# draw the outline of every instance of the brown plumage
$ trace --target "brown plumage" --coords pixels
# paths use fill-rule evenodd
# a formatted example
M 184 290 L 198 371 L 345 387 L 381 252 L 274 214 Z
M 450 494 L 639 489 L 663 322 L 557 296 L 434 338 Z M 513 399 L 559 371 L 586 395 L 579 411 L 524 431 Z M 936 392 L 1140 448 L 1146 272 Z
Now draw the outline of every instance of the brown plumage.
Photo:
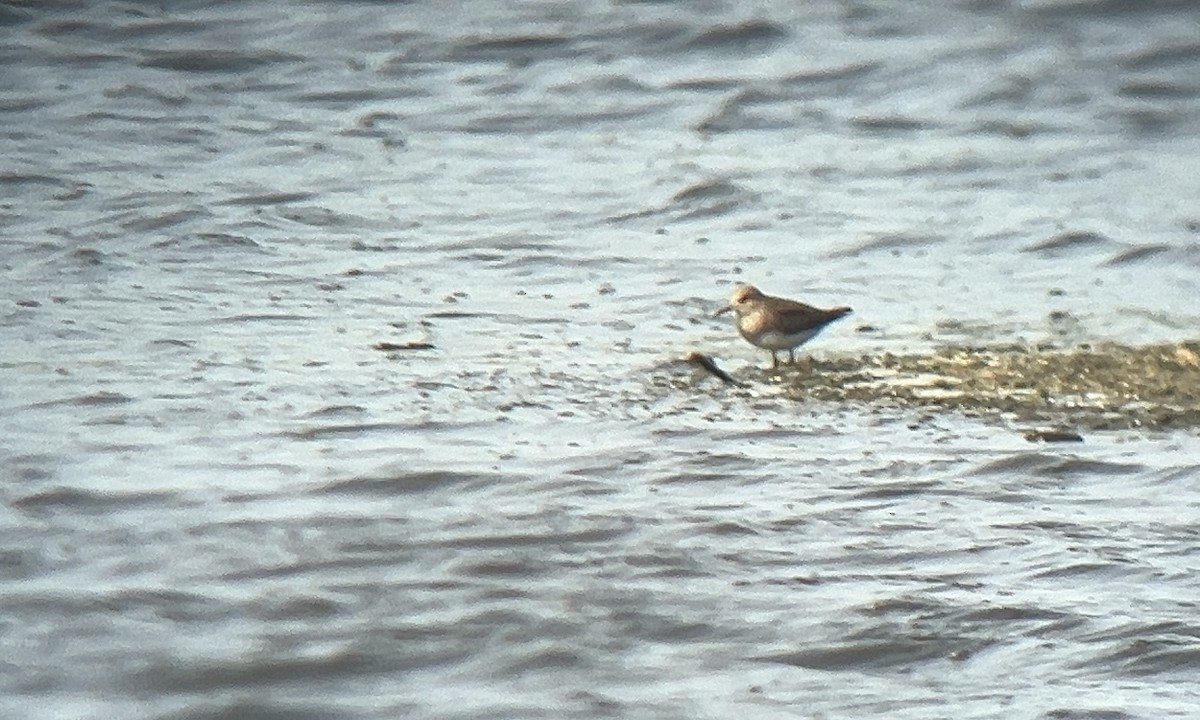
M 795 349 L 810 340 L 829 324 L 852 312 L 850 307 L 822 309 L 792 300 L 766 295 L 753 286 L 742 285 L 735 290 L 727 306 L 718 311 L 717 315 L 732 311 L 736 314 L 736 325 L 741 336 L 753 345 L 771 351 L 773 369 L 778 367 L 777 351 L 788 350 L 789 362 L 794 362 Z

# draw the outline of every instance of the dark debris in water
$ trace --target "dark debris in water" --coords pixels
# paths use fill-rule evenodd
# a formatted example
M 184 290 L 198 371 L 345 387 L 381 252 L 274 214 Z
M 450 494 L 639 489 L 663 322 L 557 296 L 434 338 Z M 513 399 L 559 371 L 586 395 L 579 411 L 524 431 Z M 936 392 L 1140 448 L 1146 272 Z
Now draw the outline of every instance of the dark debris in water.
M 1024 438 L 1031 442 L 1083 442 L 1083 437 L 1074 431 L 1065 429 L 1035 429 L 1024 432 Z
M 683 358 L 684 362 L 701 368 L 710 374 L 716 377 L 725 383 L 737 386 L 744 386 L 744 383 L 734 378 L 717 366 L 715 362 L 710 356 L 696 351 L 693 351 Z
M 1200 341 L 1135 347 L 1113 344 L 1096 344 L 1064 350 L 1043 350 L 1021 346 L 992 348 L 946 347 L 929 354 L 898 355 L 889 353 L 852 357 L 804 358 L 782 372 L 764 371 L 767 380 L 788 386 L 794 397 L 839 402 L 848 401 L 959 412 L 979 416 L 999 415 L 1027 425 L 1073 428 L 1077 430 L 1150 429 L 1188 429 L 1200 427 Z
M 432 343 L 420 341 L 397 343 L 381 341 L 372 346 L 374 349 L 386 352 L 413 351 L 431 350 L 436 348 Z

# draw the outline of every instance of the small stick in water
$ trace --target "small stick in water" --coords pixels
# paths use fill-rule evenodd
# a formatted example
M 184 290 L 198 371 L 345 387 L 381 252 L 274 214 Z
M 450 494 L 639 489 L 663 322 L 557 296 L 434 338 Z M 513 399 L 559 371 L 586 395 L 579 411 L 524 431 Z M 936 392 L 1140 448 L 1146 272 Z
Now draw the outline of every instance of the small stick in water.
M 1083 437 L 1076 432 L 1066 429 L 1034 429 L 1024 433 L 1024 439 L 1031 442 L 1083 442 Z
M 697 351 L 691 351 L 684 358 L 684 362 L 701 367 L 709 373 L 726 383 L 741 387 L 745 387 L 745 383 L 737 380 L 718 367 L 710 356 L 704 354 Z

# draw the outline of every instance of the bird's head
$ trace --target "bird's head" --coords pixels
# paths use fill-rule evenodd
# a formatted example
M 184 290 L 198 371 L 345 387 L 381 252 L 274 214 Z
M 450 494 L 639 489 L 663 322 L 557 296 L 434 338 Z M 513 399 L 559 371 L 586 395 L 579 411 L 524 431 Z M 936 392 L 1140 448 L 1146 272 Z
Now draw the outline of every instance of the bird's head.
M 732 311 L 740 315 L 747 311 L 748 305 L 764 297 L 763 293 L 753 286 L 749 285 L 739 285 L 730 297 L 729 304 L 718 310 L 715 316 L 719 316 Z

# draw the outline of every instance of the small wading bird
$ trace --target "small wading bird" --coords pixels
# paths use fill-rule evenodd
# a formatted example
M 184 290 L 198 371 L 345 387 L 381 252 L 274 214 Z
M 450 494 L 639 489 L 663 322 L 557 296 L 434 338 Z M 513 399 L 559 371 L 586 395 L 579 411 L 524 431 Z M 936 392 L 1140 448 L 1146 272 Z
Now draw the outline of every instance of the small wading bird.
M 790 364 L 795 362 L 795 349 L 813 338 L 828 325 L 852 312 L 850 307 L 839 307 L 831 309 L 821 309 L 792 300 L 765 295 L 755 287 L 741 284 L 732 295 L 729 304 L 717 312 L 717 316 L 732 311 L 736 316 L 737 329 L 743 338 L 752 345 L 771 351 L 772 367 L 778 368 L 777 351 L 787 350 Z

